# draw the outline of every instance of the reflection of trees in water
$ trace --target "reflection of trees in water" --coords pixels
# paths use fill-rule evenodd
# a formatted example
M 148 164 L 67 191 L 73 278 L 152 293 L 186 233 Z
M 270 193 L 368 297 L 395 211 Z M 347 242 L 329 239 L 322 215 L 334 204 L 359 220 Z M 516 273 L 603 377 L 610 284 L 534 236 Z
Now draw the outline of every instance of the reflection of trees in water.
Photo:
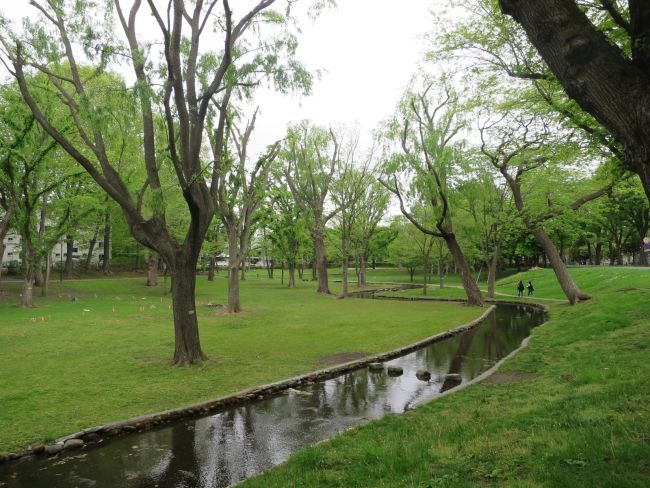
M 448 372 L 450 374 L 455 374 L 460 375 L 462 366 L 465 358 L 467 356 L 475 336 L 477 335 L 477 331 L 481 327 L 475 327 L 463 333 L 460 338 L 457 350 L 452 359 Z M 456 378 L 446 377 L 440 390 L 442 392 L 459 385 L 462 380 L 460 377 Z

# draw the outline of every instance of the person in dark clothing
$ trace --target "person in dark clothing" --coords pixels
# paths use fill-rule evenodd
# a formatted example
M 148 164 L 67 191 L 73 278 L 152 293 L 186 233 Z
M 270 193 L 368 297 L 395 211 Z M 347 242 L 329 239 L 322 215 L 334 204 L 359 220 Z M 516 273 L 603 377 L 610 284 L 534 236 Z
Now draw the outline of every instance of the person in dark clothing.
M 533 295 L 534 289 L 534 287 L 531 281 L 529 281 L 527 287 L 528 292 L 528 296 L 529 296 Z
M 523 282 L 520 280 L 517 286 L 518 297 L 523 297 L 524 287 L 525 289 Z

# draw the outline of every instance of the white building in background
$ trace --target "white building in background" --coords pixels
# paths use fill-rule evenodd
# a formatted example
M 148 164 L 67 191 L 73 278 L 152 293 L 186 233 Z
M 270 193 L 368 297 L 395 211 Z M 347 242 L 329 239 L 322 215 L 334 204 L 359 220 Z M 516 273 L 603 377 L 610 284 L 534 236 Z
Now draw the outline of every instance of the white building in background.
M 4 242 L 5 247 L 2 259 L 2 266 L 6 267 L 12 263 L 21 264 L 21 239 L 20 235 L 10 233 L 5 237 Z M 57 266 L 57 263 L 65 262 L 67 255 L 67 247 L 65 239 L 55 245 L 51 254 L 51 262 L 53 266 Z M 88 256 L 88 243 L 81 244 L 77 241 L 74 241 L 72 258 L 74 262 L 85 262 Z M 98 240 L 94 248 L 91 259 L 91 264 L 97 264 L 103 260 L 103 241 Z

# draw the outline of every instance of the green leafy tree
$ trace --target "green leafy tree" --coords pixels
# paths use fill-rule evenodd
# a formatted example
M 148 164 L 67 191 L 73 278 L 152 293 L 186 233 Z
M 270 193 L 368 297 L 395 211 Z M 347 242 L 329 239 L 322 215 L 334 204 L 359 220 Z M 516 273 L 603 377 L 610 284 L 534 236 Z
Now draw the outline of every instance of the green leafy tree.
M 297 80 L 303 85 L 308 74 L 294 59 L 297 42 L 289 29 L 292 24 L 284 15 L 270 9 L 275 0 L 256 1 L 239 18 L 235 17 L 228 0 L 197 0 L 190 5 L 182 0 L 172 0 L 162 12 L 154 1 L 135 1 L 127 12 L 119 0 L 98 3 L 85 0 L 33 0 L 34 16 L 24 22 L 24 31 L 9 30 L 6 22 L 0 40 L 3 46 L 3 60 L 19 84 L 22 95 L 39 124 L 95 181 L 120 207 L 133 237 L 142 245 L 157 252 L 164 260 L 173 275 L 172 290 L 175 338 L 174 365 L 187 365 L 205 358 L 200 343 L 195 301 L 196 268 L 204 239 L 218 206 L 219 178 L 227 161 L 221 142 L 226 130 L 226 117 L 233 88 L 248 93 L 264 79 L 271 79 L 278 89 L 290 89 Z M 138 134 L 142 177 L 138 184 L 126 181 L 120 169 L 122 138 L 113 138 L 114 115 L 127 113 L 126 109 L 116 110 L 116 104 L 138 109 L 138 117 L 122 117 L 119 121 L 123 126 L 134 125 L 134 134 Z M 69 112 L 69 128 L 74 134 L 74 138 L 44 111 L 37 88 L 27 85 L 27 75 L 35 69 L 48 78 L 46 89 L 56 93 L 61 106 Z M 126 59 L 130 64 L 136 82 L 131 88 L 118 84 L 97 86 L 93 80 Z M 180 239 L 167 223 L 166 204 L 170 192 L 180 194 L 185 204 L 186 225 Z M 208 117 L 215 106 L 213 129 L 217 152 L 211 159 L 202 157 Z M 160 173 L 166 161 L 170 162 L 176 180 L 173 188 L 165 188 Z M 147 38 L 141 26 L 152 19 L 154 27 L 153 38 Z M 113 20 L 116 15 L 123 35 L 116 35 Z M 163 114 L 164 126 L 156 124 L 156 114 Z M 83 64 L 95 66 L 90 74 L 82 68 Z

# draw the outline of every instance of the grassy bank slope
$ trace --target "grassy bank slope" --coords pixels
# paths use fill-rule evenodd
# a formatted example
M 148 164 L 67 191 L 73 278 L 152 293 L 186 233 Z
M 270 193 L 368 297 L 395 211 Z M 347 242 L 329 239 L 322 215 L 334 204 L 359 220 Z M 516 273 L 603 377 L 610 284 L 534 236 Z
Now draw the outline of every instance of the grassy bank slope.
M 463 487 L 487 485 L 522 487 L 597 487 L 650 487 L 650 292 L 650 271 L 595 268 L 571 270 L 572 274 L 584 289 L 594 294 L 593 300 L 575 307 L 550 301 L 552 318 L 548 325 L 536 330 L 528 348 L 506 363 L 493 379 L 433 402 L 405 415 L 389 417 L 356 429 L 331 441 L 298 453 L 285 465 L 244 483 L 242 487 Z M 510 277 L 499 288 L 511 294 L 517 280 L 533 280 L 541 297 L 554 298 L 561 296 L 550 271 L 541 270 Z
M 393 349 L 472 320 L 483 311 L 454 304 L 395 304 L 317 296 L 314 283 L 299 283 L 299 289 L 289 290 L 252 272 L 242 285 L 242 303 L 245 311 L 237 316 L 227 315 L 218 309 L 205 307 L 208 302 L 223 303 L 226 299 L 226 283 L 222 277 L 211 283 L 201 276 L 197 290 L 198 310 L 203 350 L 211 359 L 195 368 L 169 368 L 173 351 L 173 328 L 168 297 L 163 296 L 163 287 L 145 288 L 144 278 L 87 280 L 52 284 L 50 299 L 37 299 L 38 308 L 26 310 L 16 307 L 21 284 L 0 282 L 0 452 L 17 450 L 29 443 L 40 443 L 97 424 L 213 398 L 248 387 L 282 379 L 352 359 L 354 354 L 330 357 L 342 353 L 371 354 Z

